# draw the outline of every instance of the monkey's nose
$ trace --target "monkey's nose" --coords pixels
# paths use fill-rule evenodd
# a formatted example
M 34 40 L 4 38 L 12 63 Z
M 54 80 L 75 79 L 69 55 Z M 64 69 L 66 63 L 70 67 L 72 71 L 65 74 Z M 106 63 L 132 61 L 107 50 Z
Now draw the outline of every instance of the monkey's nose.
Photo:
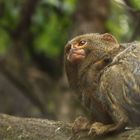
M 69 43 L 69 41 L 66 47 L 66 51 L 67 53 L 72 52 L 78 49 L 80 49 L 80 48 L 77 44 Z
M 69 42 L 66 47 L 66 51 L 68 54 L 71 49 L 71 44 Z
M 72 51 L 78 49 L 78 46 L 75 44 L 69 44 L 68 43 L 67 50 Z
M 71 48 L 74 49 L 82 49 L 86 47 L 85 44 L 88 42 L 84 41 L 79 41 L 81 42 L 76 42 L 72 44 L 70 45 L 72 45 Z
M 80 47 L 76 44 L 71 44 L 71 49 L 76 50 L 74 49 L 79 49 Z

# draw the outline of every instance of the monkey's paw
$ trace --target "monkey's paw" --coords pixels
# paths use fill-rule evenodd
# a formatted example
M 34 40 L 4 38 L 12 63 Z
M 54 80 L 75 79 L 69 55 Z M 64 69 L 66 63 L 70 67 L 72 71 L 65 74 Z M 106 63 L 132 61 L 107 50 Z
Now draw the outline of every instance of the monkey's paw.
M 81 116 L 77 118 L 76 119 L 73 124 L 72 129 L 73 132 L 76 133 L 83 131 L 88 131 L 90 128 L 89 124 L 90 125 L 88 120 L 84 117 L 81 117 Z
M 92 124 L 90 128 L 90 130 L 88 134 L 90 136 L 101 136 L 107 134 L 108 131 L 110 127 L 110 125 L 105 125 L 99 122 L 96 122 Z

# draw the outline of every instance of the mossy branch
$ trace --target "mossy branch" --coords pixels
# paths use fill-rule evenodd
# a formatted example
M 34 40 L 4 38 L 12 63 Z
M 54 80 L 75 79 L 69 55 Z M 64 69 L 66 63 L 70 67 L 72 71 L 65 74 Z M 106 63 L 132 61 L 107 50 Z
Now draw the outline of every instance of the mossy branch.
M 3 140 L 77 140 L 77 137 L 74 138 L 73 135 L 71 131 L 71 124 L 58 121 L 53 121 L 45 119 L 29 118 L 23 118 L 11 116 L 4 114 L 0 114 L 0 139 Z M 81 140 L 104 140 L 126 140 L 130 139 L 132 140 L 136 140 L 140 139 L 140 129 L 139 127 L 134 129 L 120 133 L 121 134 L 106 137 L 94 138 L 96 137 L 88 138 L 78 138 Z

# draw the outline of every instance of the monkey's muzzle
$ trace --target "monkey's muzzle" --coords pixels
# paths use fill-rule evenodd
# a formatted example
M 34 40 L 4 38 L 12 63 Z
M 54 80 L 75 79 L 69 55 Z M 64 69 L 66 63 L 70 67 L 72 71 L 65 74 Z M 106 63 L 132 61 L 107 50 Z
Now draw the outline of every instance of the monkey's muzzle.
M 85 50 L 83 49 L 71 49 L 67 57 L 67 60 L 71 62 L 72 63 L 78 63 L 79 62 L 85 58 Z

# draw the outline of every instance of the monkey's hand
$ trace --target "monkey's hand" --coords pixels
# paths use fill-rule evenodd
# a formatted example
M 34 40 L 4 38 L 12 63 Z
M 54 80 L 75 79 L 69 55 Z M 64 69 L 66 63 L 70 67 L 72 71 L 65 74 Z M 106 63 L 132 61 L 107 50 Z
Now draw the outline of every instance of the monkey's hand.
M 73 133 L 78 133 L 82 131 L 89 131 L 91 125 L 90 124 L 89 119 L 88 121 L 85 117 L 81 117 L 81 116 L 75 119 L 77 120 L 74 121 L 72 129 Z
M 75 121 L 73 125 L 72 129 L 75 135 L 76 134 L 80 134 L 80 132 L 87 132 L 85 133 L 89 136 L 101 136 L 112 133 L 117 133 L 123 130 L 127 124 L 128 120 L 127 116 L 122 108 L 121 108 L 116 105 L 115 105 L 111 107 L 112 113 L 112 119 L 114 120 L 113 123 L 109 124 L 104 124 L 100 122 L 96 122 L 92 123 L 90 121 L 83 117 L 78 117 Z
M 76 118 L 76 119 L 73 124 L 72 129 L 73 134 L 71 138 L 69 139 L 72 140 L 76 140 L 74 139 L 80 140 L 80 139 L 88 136 L 88 133 L 90 129 L 91 125 L 91 124 L 87 118 L 83 117 L 79 116 L 81 117 Z

